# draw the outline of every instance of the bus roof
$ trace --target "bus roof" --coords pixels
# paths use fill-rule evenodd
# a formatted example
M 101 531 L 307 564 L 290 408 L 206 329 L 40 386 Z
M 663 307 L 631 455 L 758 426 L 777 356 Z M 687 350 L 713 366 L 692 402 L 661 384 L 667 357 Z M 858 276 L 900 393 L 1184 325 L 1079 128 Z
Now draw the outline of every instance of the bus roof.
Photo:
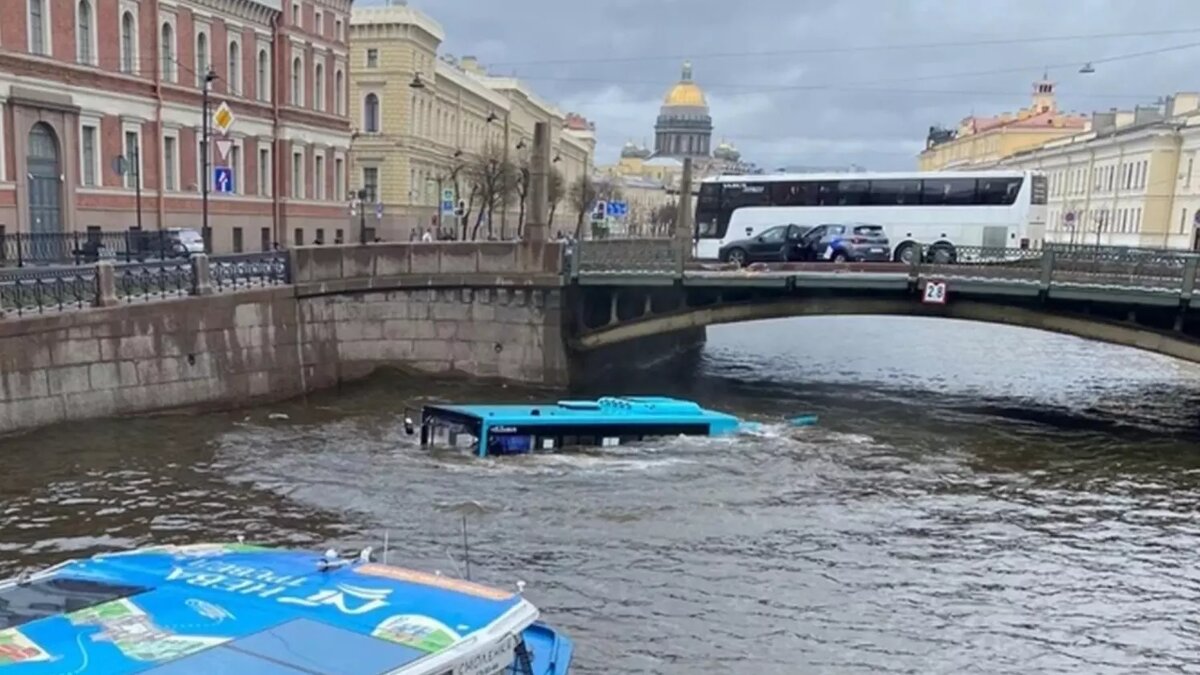
M 665 397 L 632 397 L 604 397 L 596 400 L 560 401 L 550 404 L 465 404 L 427 405 L 425 410 L 434 414 L 446 412 L 486 421 L 489 425 L 534 424 L 577 424 L 590 422 L 607 421 L 618 423 L 693 420 L 701 421 L 736 420 L 733 416 L 703 408 L 695 402 Z
M 700 182 L 711 183 L 749 183 L 807 181 L 860 181 L 865 180 L 932 179 L 1023 177 L 1033 172 L 1026 170 L 1009 169 L 1003 170 L 953 171 L 934 171 L 839 173 L 789 173 L 742 175 L 727 175 L 705 178 Z

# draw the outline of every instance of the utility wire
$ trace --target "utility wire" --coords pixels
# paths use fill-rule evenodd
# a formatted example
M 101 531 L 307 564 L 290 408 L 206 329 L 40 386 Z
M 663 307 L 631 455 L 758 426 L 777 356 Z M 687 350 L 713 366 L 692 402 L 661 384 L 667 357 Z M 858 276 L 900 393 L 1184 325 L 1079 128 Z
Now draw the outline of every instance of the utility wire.
M 564 64 L 614 63 L 631 63 L 669 60 L 767 57 L 812 54 L 831 54 L 926 49 L 963 48 L 986 46 L 1011 45 L 1140 37 L 1159 37 L 1163 36 L 1200 33 L 1199 27 L 1147 31 L 1079 34 L 1014 38 L 1002 38 L 926 43 L 902 43 L 898 44 L 816 47 L 798 49 L 731 52 L 716 52 L 704 54 L 682 54 L 627 57 L 601 57 L 550 59 L 540 59 L 536 61 L 521 61 L 493 62 L 492 66 L 515 67 Z

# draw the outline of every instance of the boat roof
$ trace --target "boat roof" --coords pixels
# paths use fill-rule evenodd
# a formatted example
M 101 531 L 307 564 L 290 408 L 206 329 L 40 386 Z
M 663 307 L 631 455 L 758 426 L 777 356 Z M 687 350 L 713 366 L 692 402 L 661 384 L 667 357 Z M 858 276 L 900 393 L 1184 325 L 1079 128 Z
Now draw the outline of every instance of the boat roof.
M 233 672 L 251 675 L 299 675 L 303 673 L 441 673 L 451 670 L 460 658 L 487 645 L 507 640 L 537 619 L 537 609 L 515 593 L 460 580 L 360 560 L 340 561 L 341 566 L 324 570 L 319 553 L 263 549 L 234 543 L 159 547 L 71 561 L 25 579 L 0 582 L 0 666 L 15 675 L 86 672 L 175 674 Z
M 541 424 L 548 425 L 594 423 L 613 423 L 618 424 L 637 423 L 737 421 L 735 416 L 705 409 L 696 402 L 666 397 L 631 396 L 627 397 L 604 397 L 594 400 L 563 400 L 550 404 L 490 404 L 426 405 L 426 411 L 441 411 L 486 420 L 489 425 L 516 424 Z

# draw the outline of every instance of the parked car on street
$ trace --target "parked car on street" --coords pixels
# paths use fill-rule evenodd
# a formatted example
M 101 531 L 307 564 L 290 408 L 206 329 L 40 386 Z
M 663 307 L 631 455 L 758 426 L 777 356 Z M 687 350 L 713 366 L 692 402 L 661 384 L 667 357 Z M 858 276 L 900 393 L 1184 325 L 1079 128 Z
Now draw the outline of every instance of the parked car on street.
M 890 244 L 882 226 L 858 223 L 846 224 L 827 224 L 810 227 L 791 224 L 778 226 L 766 230 L 757 236 L 730 242 L 718 251 L 719 261 L 746 265 L 759 262 L 818 261 L 847 262 L 885 262 L 890 260 Z

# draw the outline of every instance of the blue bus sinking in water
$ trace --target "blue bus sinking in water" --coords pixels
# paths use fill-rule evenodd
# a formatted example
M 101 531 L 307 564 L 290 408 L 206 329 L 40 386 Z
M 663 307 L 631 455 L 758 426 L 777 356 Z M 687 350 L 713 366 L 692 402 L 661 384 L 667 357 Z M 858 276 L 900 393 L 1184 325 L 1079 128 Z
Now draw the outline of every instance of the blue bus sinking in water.
M 735 416 L 705 409 L 695 402 L 664 397 L 605 397 L 595 400 L 563 400 L 554 404 L 452 405 L 428 405 L 423 407 L 420 432 L 422 446 L 472 447 L 478 456 L 517 454 L 570 447 L 618 445 L 651 437 L 683 435 L 714 436 L 736 433 L 742 424 Z

